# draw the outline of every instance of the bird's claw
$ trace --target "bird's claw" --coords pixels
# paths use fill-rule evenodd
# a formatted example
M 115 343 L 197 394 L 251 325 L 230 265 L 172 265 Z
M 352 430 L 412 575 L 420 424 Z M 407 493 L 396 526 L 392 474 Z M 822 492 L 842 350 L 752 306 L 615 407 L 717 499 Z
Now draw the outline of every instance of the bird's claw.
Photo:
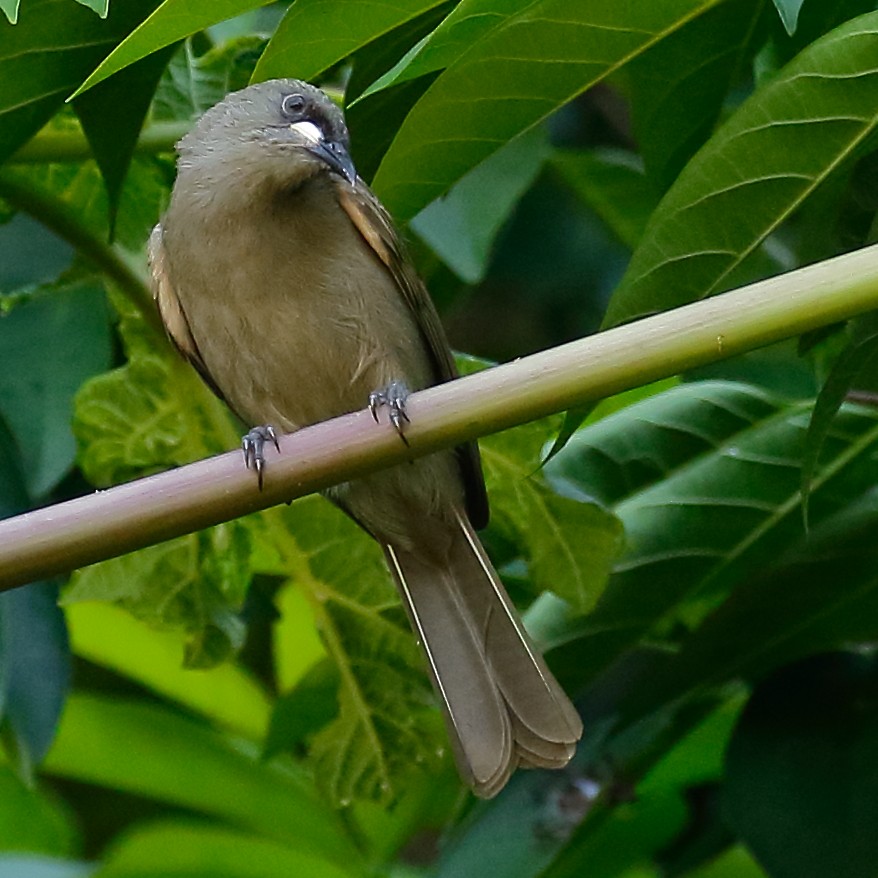
M 404 434 L 404 424 L 410 422 L 405 407 L 409 392 L 408 388 L 403 382 L 393 381 L 387 387 L 374 391 L 369 395 L 368 406 L 374 420 L 378 422 L 378 410 L 383 407 L 387 407 L 389 420 L 404 443 L 409 444 Z
M 279 453 L 280 449 L 278 438 L 275 430 L 270 424 L 252 428 L 242 439 L 242 447 L 245 463 L 248 469 L 255 469 L 257 474 L 259 490 L 261 491 L 263 486 L 263 473 L 265 465 L 263 450 L 266 442 L 270 441 Z

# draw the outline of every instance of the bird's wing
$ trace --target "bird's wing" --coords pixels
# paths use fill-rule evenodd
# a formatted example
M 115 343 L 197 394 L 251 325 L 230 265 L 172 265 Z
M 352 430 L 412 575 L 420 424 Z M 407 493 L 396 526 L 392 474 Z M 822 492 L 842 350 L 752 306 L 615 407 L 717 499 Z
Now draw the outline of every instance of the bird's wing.
M 338 191 L 339 202 L 363 238 L 391 274 L 402 296 L 412 311 L 432 361 L 436 383 L 442 383 L 458 376 L 452 353 L 436 309 L 429 294 L 405 253 L 390 216 L 366 185 L 359 179 L 354 187 L 339 182 Z M 480 530 L 488 522 L 488 504 L 477 444 L 472 442 L 458 447 L 457 451 L 464 479 L 468 514 L 473 526 Z
M 173 285 L 163 238 L 162 224 L 157 224 L 150 235 L 148 253 L 152 282 L 153 296 L 168 336 L 185 359 L 192 364 L 205 382 L 219 398 L 225 401 L 223 395 L 211 376 L 199 350 L 185 313 Z

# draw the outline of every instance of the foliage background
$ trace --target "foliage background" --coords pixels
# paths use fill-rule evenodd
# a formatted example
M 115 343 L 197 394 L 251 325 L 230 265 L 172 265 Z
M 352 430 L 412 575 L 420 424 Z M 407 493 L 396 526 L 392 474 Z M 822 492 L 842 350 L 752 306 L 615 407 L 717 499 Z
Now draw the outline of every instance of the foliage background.
M 459 789 L 415 644 L 374 546 L 320 498 L 311 498 L 0 596 L 0 876 L 544 875 L 549 876 L 873 876 L 878 808 L 878 613 L 874 318 L 868 318 L 633 391 L 586 411 L 512 430 L 481 443 L 494 513 L 485 541 L 553 666 L 583 712 L 587 732 L 569 772 L 520 774 L 495 801 L 476 804 Z M 316 80 L 345 100 L 357 166 L 405 227 L 415 258 L 446 318 L 456 348 L 501 361 L 873 242 L 875 236 L 878 13 L 866 0 L 655 0 L 649 4 L 572 0 L 306 0 L 263 6 L 251 0 L 0 1 L 0 354 L 0 514 L 9 515 L 234 447 L 241 429 L 166 345 L 145 287 L 143 243 L 166 202 L 174 173 L 172 145 L 204 108 L 251 80 L 284 75 Z M 541 471 L 537 464 L 559 432 L 569 440 Z

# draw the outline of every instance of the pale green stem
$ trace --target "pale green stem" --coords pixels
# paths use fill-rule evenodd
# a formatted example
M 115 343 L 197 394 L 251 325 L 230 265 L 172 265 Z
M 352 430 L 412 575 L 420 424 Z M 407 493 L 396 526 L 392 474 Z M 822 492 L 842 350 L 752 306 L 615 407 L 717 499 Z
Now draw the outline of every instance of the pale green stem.
M 623 391 L 701 365 L 735 355 L 878 308 L 878 247 L 871 247 L 583 339 L 414 394 L 408 401 L 407 446 L 385 421 L 375 425 L 368 411 L 361 411 L 281 437 L 281 455 L 270 450 L 264 491 L 258 491 L 254 474 L 245 470 L 237 451 L 0 522 L 0 590 L 67 571 L 308 494 L 359 475 Z

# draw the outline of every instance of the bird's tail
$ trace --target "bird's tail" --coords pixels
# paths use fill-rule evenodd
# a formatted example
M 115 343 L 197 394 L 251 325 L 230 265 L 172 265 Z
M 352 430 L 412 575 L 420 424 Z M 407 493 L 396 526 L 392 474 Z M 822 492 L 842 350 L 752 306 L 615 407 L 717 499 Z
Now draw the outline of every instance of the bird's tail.
M 449 552 L 441 563 L 414 551 L 385 545 L 385 554 L 415 630 L 423 646 L 435 688 L 441 700 L 459 768 L 477 795 L 488 799 L 499 792 L 517 766 L 559 768 L 567 764 L 583 731 L 580 717 L 532 643 L 470 523 L 458 515 L 459 528 L 453 533 Z

